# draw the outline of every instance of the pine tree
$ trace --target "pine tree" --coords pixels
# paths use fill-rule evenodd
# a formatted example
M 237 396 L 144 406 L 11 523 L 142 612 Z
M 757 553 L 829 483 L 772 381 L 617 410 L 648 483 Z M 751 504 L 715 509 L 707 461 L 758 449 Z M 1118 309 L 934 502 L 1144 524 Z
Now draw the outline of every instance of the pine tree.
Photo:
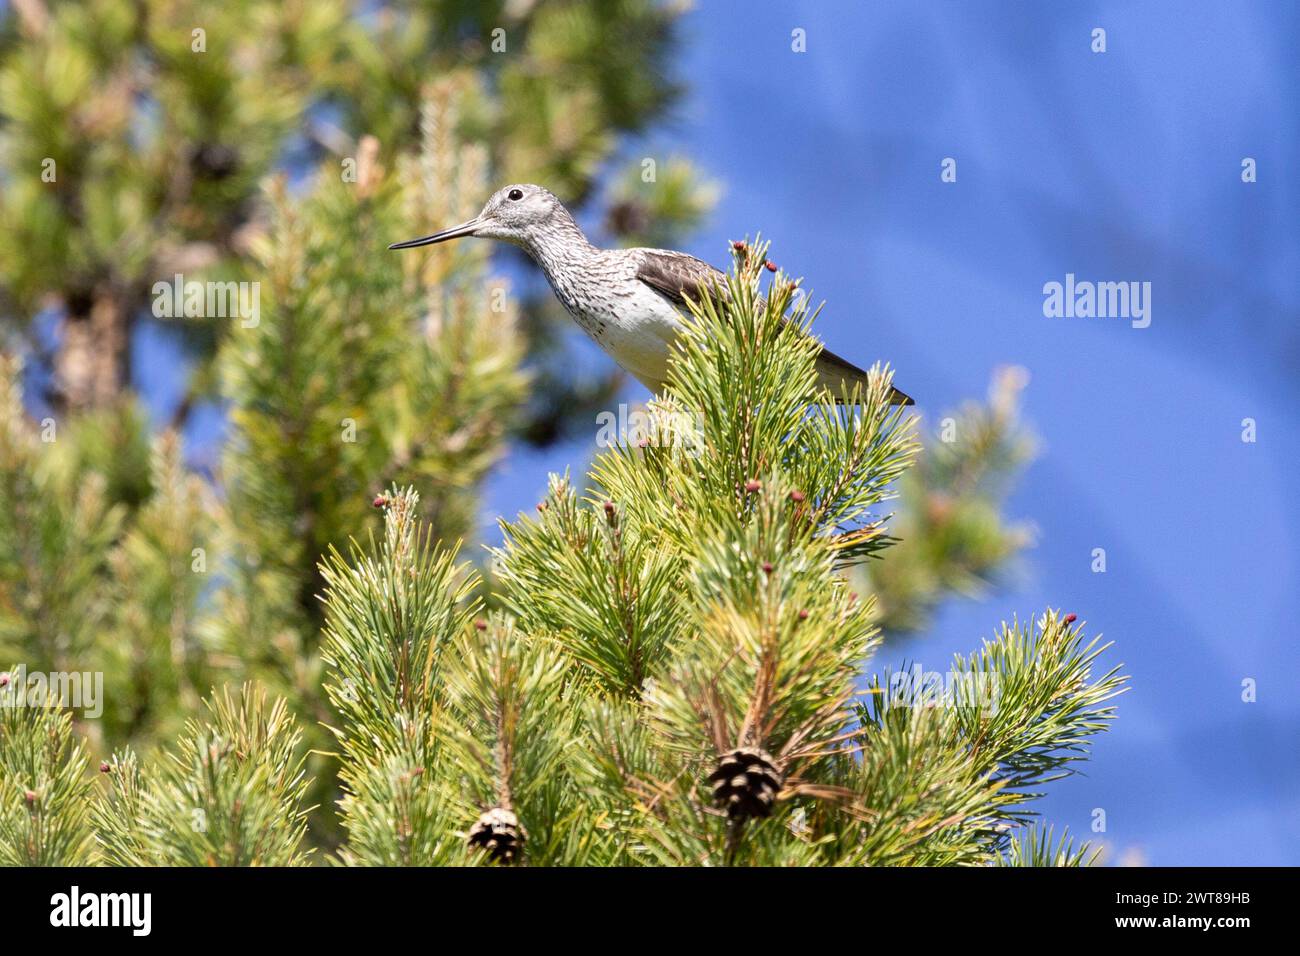
M 302 718 L 304 752 L 328 744 L 319 727 L 334 716 L 321 690 L 319 556 L 378 518 L 367 502 L 394 478 L 419 483 L 425 516 L 448 539 L 476 531 L 479 485 L 510 440 L 553 442 L 577 415 L 610 404 L 618 376 L 574 377 L 551 302 L 491 275 L 485 249 L 435 250 L 424 256 L 387 255 L 387 243 L 472 214 L 502 175 L 547 182 L 584 208 L 606 204 L 595 182 L 624 139 L 660 119 L 678 92 L 664 71 L 680 12 L 647 0 L 509 5 L 384 4 L 361 15 L 339 0 L 300 4 L 247 0 L 228 4 L 25 0 L 0 16 L 0 211 L 13 226 L 0 237 L 0 307 L 5 453 L 0 458 L 0 658 L 36 671 L 103 671 L 109 694 L 104 720 L 78 722 L 97 758 L 129 743 L 146 759 L 172 742 L 213 684 L 257 679 Z M 132 344 L 154 319 L 181 336 L 191 368 L 186 393 L 156 436 L 133 392 Z M 695 221 L 709 199 L 688 163 L 674 160 L 662 170 L 673 189 L 624 186 L 613 202 L 670 231 Z M 156 283 L 184 280 L 259 283 L 261 317 L 159 314 Z M 189 457 L 208 487 L 182 474 L 181 433 L 194 411 L 219 401 L 229 418 L 219 462 Z M 314 840 L 331 846 L 332 763 L 313 755 Z M 614 236 L 632 228 L 620 216 L 609 219 Z
M 594 196 L 595 174 L 614 152 L 621 134 L 639 132 L 664 115 L 679 91 L 665 72 L 681 10 L 649 0 L 558 0 L 544 4 L 384 3 L 359 16 L 345 0 L 292 4 L 271 0 L 119 2 L 22 0 L 0 24 L 0 210 L 9 226 L 0 237 L 0 307 L 42 363 L 44 392 L 54 413 L 116 407 L 133 380 L 130 342 L 158 282 L 180 272 L 204 278 L 248 279 L 247 247 L 259 227 L 261 182 L 289 155 L 302 164 L 356 162 L 362 136 L 375 135 L 391 156 L 418 145 L 427 81 L 459 70 L 487 80 L 458 132 L 488 146 L 493 168 L 548 184 L 575 201 Z M 180 324 L 200 367 L 177 414 L 178 425 L 199 400 L 212 397 L 217 378 L 206 369 L 225 330 L 220 318 L 203 315 Z M 659 224 L 698 214 L 700 200 L 687 189 L 653 210 Z M 62 329 L 52 350 L 42 341 L 51 296 L 58 302 Z M 539 356 L 554 333 L 548 322 L 537 326 Z M 558 423 L 533 421 L 535 431 L 553 430 Z M 565 407 L 558 391 L 546 409 Z
M 888 521 L 878 510 L 916 453 L 911 421 L 886 403 L 891 375 L 884 369 L 837 407 L 816 391 L 808 311 L 779 272 L 764 296 L 759 283 L 766 247 L 740 251 L 725 304 L 701 302 L 674 364 L 670 389 L 655 407 L 664 428 L 604 452 L 593 465 L 585 493 L 556 477 L 537 514 L 505 525 L 506 543 L 494 556 L 504 610 L 484 617 L 472 590 L 474 572 L 432 541 L 413 491 L 393 489 L 387 497 L 384 541 L 327 560 L 327 669 L 341 718 L 349 862 L 523 864 L 1078 864 L 1094 852 L 1033 828 L 1031 801 L 1086 754 L 1090 737 L 1107 727 L 1125 678 L 1093 670 L 1104 647 L 1087 640 L 1073 617 L 1048 610 L 1030 624 L 1006 623 L 977 653 L 954 661 L 954 694 L 939 702 L 880 677 L 863 686 L 862 671 L 879 639 L 872 604 L 852 592 L 846 570 L 872 556 L 890 560 Z
M 87 774 L 88 759 L 83 741 L 73 732 L 70 714 L 31 694 L 15 669 L 0 673 L 0 866 L 83 866 L 91 861 L 92 843 L 90 822 L 92 784 Z
M 783 813 L 791 801 L 867 799 L 829 771 L 813 701 L 863 666 L 879 620 L 892 631 L 918 627 L 936 601 L 996 572 L 1020 542 L 998 519 L 999 495 L 981 480 L 955 496 L 972 522 L 924 520 L 926 502 L 969 470 L 943 463 L 913 469 L 909 426 L 870 396 L 861 413 L 812 408 L 805 349 L 775 334 L 792 300 L 781 284 L 761 305 L 750 259 L 733 279 L 737 313 L 706 304 L 680 363 L 677 389 L 652 403 L 654 433 L 600 456 L 583 488 L 557 477 L 538 517 L 509 524 L 500 553 L 447 551 L 451 541 L 475 538 L 479 486 L 510 440 L 550 443 L 612 404 L 620 373 L 576 375 L 564 346 L 570 325 L 548 292 L 507 286 L 481 243 L 384 256 L 384 244 L 469 216 L 500 177 L 540 180 L 586 208 L 602 208 L 613 241 L 667 245 L 708 207 L 712 193 L 685 159 L 633 161 L 603 196 L 595 181 L 622 141 L 662 116 L 677 91 L 664 72 L 678 11 L 646 0 L 506 5 L 385 4 L 359 22 L 344 3 L 20 2 L 0 24 L 0 274 L 0 667 L 52 674 L 88 671 L 105 675 L 103 718 L 15 709 L 0 748 L 0 840 L 29 862 L 405 862 L 647 862 L 688 852 L 649 824 L 667 773 L 705 761 L 703 789 L 671 792 L 684 820 L 711 821 L 715 786 L 739 805 Z M 185 278 L 260 282 L 260 322 L 197 315 L 160 319 L 181 334 L 194 365 L 184 399 L 158 430 L 132 391 L 131 342 L 153 305 L 155 282 Z M 728 643 L 814 668 L 788 705 L 813 724 L 792 730 L 729 683 L 703 738 L 685 716 Z M 219 399 L 228 417 L 219 461 L 186 460 L 181 435 L 192 411 Z M 769 648 L 756 594 L 734 589 L 755 568 L 784 598 L 765 597 L 781 638 Z M 776 805 L 706 778 L 739 760 Z M 991 440 L 970 453 L 990 475 L 1017 461 L 1012 441 Z M 723 858 L 742 863 L 754 819 L 721 836 Z M 396 671 L 402 690 L 376 680 L 402 653 L 420 656 L 423 672 Z M 901 476 L 904 513 L 889 526 L 875 510 Z M 374 548 L 347 549 L 348 536 L 366 541 L 382 519 L 384 533 Z M 846 646 L 832 653 L 819 641 L 843 622 Z M 791 600 L 809 615 L 786 635 Z M 745 361 L 720 364 L 717 341 Z M 379 734 L 381 715 L 404 731 Z
M 144 768 L 132 750 L 124 750 L 100 767 L 109 785 L 93 806 L 93 826 L 99 859 L 108 865 L 155 866 L 284 866 L 304 864 L 310 851 L 305 847 L 307 779 L 304 774 L 299 730 L 283 701 L 270 702 L 264 691 L 247 685 L 236 694 L 224 690 L 206 701 L 207 719 L 191 721 L 172 750 Z
M 122 521 L 124 507 L 109 502 L 102 473 L 82 470 L 57 440 L 57 423 L 48 419 L 38 428 L 29 424 L 21 401 L 20 362 L 0 356 L 0 656 L 0 660 L 23 663 L 30 671 L 76 671 L 94 644 L 97 626 L 109 615 L 107 598 L 98 586 Z
M 853 592 L 849 573 L 867 559 L 889 560 L 894 540 L 883 506 L 917 453 L 913 421 L 887 402 L 892 375 L 880 367 L 837 404 L 815 384 L 812 312 L 780 271 L 762 288 L 766 247 L 741 245 L 724 295 L 696 304 L 649 425 L 596 458 L 585 491 L 556 476 L 536 515 L 504 524 L 505 544 L 493 554 L 501 608 L 484 612 L 478 570 L 438 536 L 414 488 L 395 486 L 379 497 L 385 534 L 328 554 L 320 567 L 326 610 L 321 660 L 341 767 L 343 840 L 332 859 L 351 865 L 1081 865 L 1096 851 L 1034 824 L 1032 800 L 1086 757 L 1092 736 L 1107 728 L 1126 678 L 1095 669 L 1104 648 L 1071 616 L 1048 610 L 1029 623 L 1004 623 L 978 652 L 954 660 L 951 693 L 940 699 L 881 673 L 863 680 L 880 637 L 872 599 Z M 309 786 L 298 720 L 258 688 L 218 692 L 172 746 L 143 760 L 127 749 L 105 762 L 93 798 L 83 749 L 65 711 L 14 704 L 13 692 L 27 692 L 7 673 L 0 756 L 0 843 L 17 861 L 211 865 L 296 864 L 311 859 L 306 835 Z

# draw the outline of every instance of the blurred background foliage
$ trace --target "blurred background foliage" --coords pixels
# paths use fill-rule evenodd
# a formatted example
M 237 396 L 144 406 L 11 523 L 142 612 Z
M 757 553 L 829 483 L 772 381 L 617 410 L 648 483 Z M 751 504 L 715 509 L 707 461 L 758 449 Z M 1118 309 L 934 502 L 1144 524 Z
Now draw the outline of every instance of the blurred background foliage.
M 627 156 L 638 137 L 668 118 L 681 90 L 671 71 L 682 5 L 638 0 L 348 3 L 343 0 L 237 0 L 220 4 L 167 0 L 12 0 L 0 9 L 0 436 L 0 659 L 36 670 L 103 671 L 107 687 L 104 719 L 82 722 L 93 760 L 127 743 L 146 756 L 177 738 L 212 686 L 254 678 L 287 702 L 305 730 L 299 750 L 309 761 L 312 842 L 335 846 L 337 786 L 322 724 L 333 716 L 321 685 L 319 556 L 376 526 L 371 497 L 394 481 L 418 488 L 423 516 L 446 542 L 475 536 L 482 480 L 513 442 L 544 446 L 589 431 L 596 411 L 614 406 L 625 381 L 607 362 L 592 372 L 573 360 L 568 321 L 543 285 L 509 283 L 513 252 L 493 262 L 484 243 L 387 256 L 386 244 L 470 217 L 497 183 L 545 182 L 607 243 L 672 245 L 705 217 L 718 191 L 686 158 Z M 860 582 L 879 595 L 885 629 L 897 635 L 918 628 L 942 597 L 993 581 L 1030 536 L 999 516 L 1008 483 L 1032 452 L 1016 417 L 1019 380 L 1010 372 L 995 384 L 990 402 L 955 412 L 956 442 L 935 438 L 907 483 L 892 561 Z M 154 285 L 180 275 L 187 281 L 259 282 L 259 316 L 157 316 Z M 183 341 L 185 388 L 174 402 L 145 402 L 151 354 L 140 342 L 160 325 Z M 186 444 L 201 428 L 222 436 L 216 460 L 194 461 Z

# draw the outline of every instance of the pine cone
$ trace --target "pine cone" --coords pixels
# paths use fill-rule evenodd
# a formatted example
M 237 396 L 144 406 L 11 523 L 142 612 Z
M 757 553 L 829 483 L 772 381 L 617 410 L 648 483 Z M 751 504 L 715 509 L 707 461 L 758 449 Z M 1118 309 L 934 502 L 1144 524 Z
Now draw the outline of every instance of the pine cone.
M 470 846 L 484 849 L 493 861 L 510 865 L 522 851 L 527 835 L 513 811 L 498 807 L 485 811 L 470 829 L 467 841 Z
M 756 747 L 740 747 L 722 756 L 715 771 L 709 777 L 716 802 L 726 809 L 729 817 L 738 820 L 768 817 L 783 783 L 783 776 L 768 753 Z

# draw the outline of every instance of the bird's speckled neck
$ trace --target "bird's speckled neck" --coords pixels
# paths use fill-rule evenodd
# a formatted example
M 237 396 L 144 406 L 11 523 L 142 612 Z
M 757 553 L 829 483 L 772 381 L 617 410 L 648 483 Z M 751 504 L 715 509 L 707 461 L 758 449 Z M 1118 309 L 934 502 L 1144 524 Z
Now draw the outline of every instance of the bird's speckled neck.
M 532 228 L 522 244 L 523 250 L 541 266 L 553 283 L 556 274 L 573 269 L 600 251 L 590 243 L 576 222 L 566 210 L 562 210 L 547 221 Z

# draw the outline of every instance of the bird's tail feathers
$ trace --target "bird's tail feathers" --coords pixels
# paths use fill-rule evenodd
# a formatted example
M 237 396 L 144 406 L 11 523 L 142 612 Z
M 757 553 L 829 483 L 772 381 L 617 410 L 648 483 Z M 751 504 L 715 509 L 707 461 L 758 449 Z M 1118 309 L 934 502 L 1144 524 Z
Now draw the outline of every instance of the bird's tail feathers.
M 860 383 L 866 386 L 869 380 L 869 374 L 855 365 L 823 347 L 817 361 L 817 370 L 821 384 L 830 390 L 833 395 L 840 396 L 842 384 L 846 383 L 850 385 Z M 891 405 L 915 405 L 914 400 L 898 388 L 891 386 L 889 401 Z M 837 397 L 837 405 L 841 401 Z

